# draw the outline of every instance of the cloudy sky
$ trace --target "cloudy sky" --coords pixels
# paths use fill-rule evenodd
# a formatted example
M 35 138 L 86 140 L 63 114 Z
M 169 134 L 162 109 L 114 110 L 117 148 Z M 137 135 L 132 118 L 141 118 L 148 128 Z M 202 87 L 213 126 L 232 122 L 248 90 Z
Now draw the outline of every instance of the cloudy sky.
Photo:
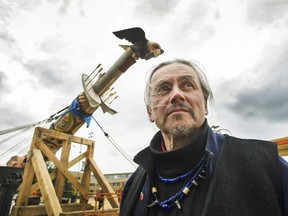
M 139 59 L 114 85 L 119 97 L 112 103 L 112 107 L 119 112 L 115 115 L 103 114 L 99 108 L 93 116 L 103 128 L 127 154 L 132 157 L 140 150 L 149 144 L 150 139 L 158 129 L 148 121 L 143 100 L 143 93 L 147 73 L 156 63 L 175 58 L 184 58 L 200 62 L 204 67 L 215 95 L 215 101 L 211 105 L 208 119 L 209 125 L 218 125 L 238 137 L 270 140 L 288 136 L 288 102 L 287 98 L 288 86 L 288 2 L 284 0 L 217 0 L 213 1 L 193 0 L 145 0 L 141 1 L 125 0 L 120 1 L 114 0 L 97 1 L 87 0 L 24 0 L 1 0 L 0 8 L 0 131 L 45 119 L 70 104 L 82 90 L 81 77 L 83 73 L 89 74 L 100 62 L 106 71 L 124 52 L 118 45 L 130 43 L 114 36 L 111 32 L 137 26 L 143 28 L 149 40 L 158 42 L 166 52 L 159 57 L 148 61 Z M 104 173 L 133 171 L 135 169 L 116 149 L 105 137 L 94 121 L 89 128 L 83 127 L 75 135 L 88 138 L 93 131 L 92 139 L 96 141 L 95 159 Z M 27 139 L 28 135 L 0 143 L 0 165 L 4 165 L 7 159 L 14 154 L 23 153 L 30 144 L 21 143 L 20 139 Z M 72 147 L 74 156 L 84 150 L 76 145 Z M 6 149 L 11 149 L 12 155 L 4 155 Z M 8 138 L 3 135 L 0 140 Z M 19 148 L 12 149 L 17 144 Z

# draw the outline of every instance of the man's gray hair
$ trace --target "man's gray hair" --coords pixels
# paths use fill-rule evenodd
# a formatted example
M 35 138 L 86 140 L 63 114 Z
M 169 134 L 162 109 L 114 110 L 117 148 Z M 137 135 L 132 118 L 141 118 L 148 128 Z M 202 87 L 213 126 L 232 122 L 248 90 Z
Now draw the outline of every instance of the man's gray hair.
M 151 105 L 150 104 L 151 90 L 151 84 L 152 78 L 155 72 L 161 68 L 167 65 L 169 65 L 175 63 L 180 63 L 188 66 L 192 68 L 196 73 L 199 79 L 202 91 L 203 91 L 205 101 L 212 100 L 213 100 L 213 93 L 211 89 L 206 76 L 204 72 L 198 65 L 199 64 L 193 61 L 190 61 L 182 59 L 173 59 L 175 60 L 171 60 L 163 62 L 157 65 L 153 68 L 152 69 L 148 77 L 148 79 L 146 83 L 146 86 L 144 94 L 144 99 L 147 106 Z

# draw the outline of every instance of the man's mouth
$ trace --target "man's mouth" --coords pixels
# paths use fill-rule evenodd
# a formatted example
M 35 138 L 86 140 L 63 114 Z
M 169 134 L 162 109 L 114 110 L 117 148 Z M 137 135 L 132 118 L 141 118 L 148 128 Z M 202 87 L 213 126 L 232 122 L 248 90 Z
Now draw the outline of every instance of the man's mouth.
M 179 112 L 188 112 L 190 111 L 186 108 L 182 107 L 175 107 L 171 108 L 167 113 L 167 117 L 168 116 L 174 113 Z

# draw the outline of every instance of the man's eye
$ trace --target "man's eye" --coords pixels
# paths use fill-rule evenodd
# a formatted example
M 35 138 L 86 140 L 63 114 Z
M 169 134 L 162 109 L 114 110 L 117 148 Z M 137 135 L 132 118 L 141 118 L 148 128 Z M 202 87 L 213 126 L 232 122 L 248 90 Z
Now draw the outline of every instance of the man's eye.
M 158 90 L 161 91 L 169 91 L 171 88 L 168 86 L 163 86 Z
M 191 82 L 185 82 L 181 84 L 183 85 L 181 86 L 185 87 L 194 88 L 194 84 Z
M 162 96 L 168 93 L 171 89 L 171 87 L 164 85 L 166 86 L 162 86 L 156 89 L 155 94 L 157 96 Z

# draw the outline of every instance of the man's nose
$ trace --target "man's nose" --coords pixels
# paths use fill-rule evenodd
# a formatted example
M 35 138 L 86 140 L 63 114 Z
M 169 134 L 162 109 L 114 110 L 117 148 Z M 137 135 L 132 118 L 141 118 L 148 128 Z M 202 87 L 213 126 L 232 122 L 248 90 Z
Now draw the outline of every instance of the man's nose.
M 174 86 L 171 92 L 170 92 L 171 94 L 170 99 L 170 103 L 174 103 L 180 100 L 180 101 L 184 101 L 184 97 L 185 98 L 182 90 L 181 89 L 180 90 L 178 86 Z

